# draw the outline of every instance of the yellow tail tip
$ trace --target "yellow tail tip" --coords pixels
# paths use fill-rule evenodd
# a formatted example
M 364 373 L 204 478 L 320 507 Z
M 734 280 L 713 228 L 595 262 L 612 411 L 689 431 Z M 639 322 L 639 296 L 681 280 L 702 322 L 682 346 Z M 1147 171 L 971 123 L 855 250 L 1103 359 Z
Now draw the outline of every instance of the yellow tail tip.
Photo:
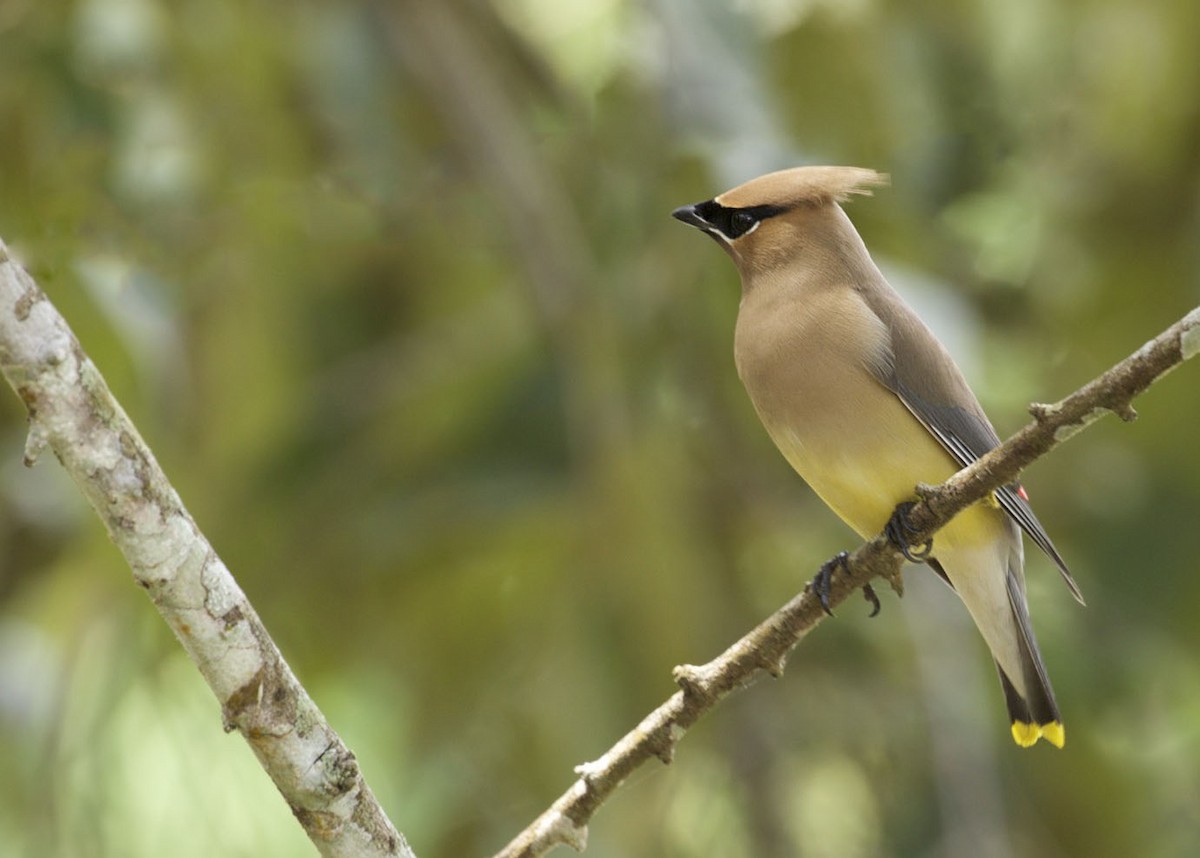
M 1022 747 L 1030 747 L 1036 743 L 1042 732 L 1040 727 L 1035 724 L 1018 721 L 1014 721 L 1011 726 L 1012 737 L 1017 744 Z
M 1020 721 L 1014 721 L 1011 726 L 1012 737 L 1017 744 L 1022 747 L 1030 747 L 1036 743 L 1039 738 L 1043 738 L 1051 744 L 1061 749 L 1065 742 L 1065 732 L 1062 723 L 1057 721 L 1044 724 L 1029 723 Z
M 1042 737 L 1056 747 L 1062 749 L 1065 743 L 1065 732 L 1062 723 L 1057 721 L 1042 725 Z

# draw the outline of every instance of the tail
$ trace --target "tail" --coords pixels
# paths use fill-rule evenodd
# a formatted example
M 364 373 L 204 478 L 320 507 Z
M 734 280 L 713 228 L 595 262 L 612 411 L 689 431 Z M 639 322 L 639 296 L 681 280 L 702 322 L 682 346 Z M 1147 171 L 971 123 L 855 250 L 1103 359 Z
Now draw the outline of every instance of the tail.
M 1031 621 L 1020 577 L 1010 568 L 1006 580 L 1009 602 L 1018 631 L 1019 660 L 1025 694 L 1021 695 L 998 662 L 997 666 L 1011 721 L 1011 730 L 1014 741 L 1022 747 L 1031 747 L 1041 737 L 1060 749 L 1064 746 L 1065 734 L 1061 718 L 1039 649 L 1033 634 Z
M 973 524 L 984 527 L 970 534 L 976 538 L 950 547 L 929 563 L 955 590 L 964 603 L 988 645 L 997 666 L 1011 722 L 1011 735 L 1018 745 L 1029 748 L 1042 738 L 1059 748 L 1064 746 L 1065 734 L 1060 714 L 1034 635 L 1025 595 L 1021 536 L 1015 525 L 997 515 L 989 524 L 1003 528 L 1000 532 L 984 524 L 986 512 L 979 510 Z

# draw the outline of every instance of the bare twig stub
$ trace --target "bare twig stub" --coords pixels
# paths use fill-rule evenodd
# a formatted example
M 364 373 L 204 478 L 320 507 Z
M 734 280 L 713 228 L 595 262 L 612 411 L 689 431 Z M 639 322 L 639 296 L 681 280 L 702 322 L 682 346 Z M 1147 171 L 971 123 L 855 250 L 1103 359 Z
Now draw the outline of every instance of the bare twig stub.
M 668 763 L 685 731 L 729 693 L 754 681 L 764 672 L 774 676 L 782 672 L 788 654 L 825 615 L 818 599 L 808 588 L 715 659 L 701 667 L 687 665 L 675 668 L 675 681 L 681 688 L 597 760 L 577 767 L 578 780 L 544 812 L 501 851 L 495 858 L 535 858 L 564 843 L 581 851 L 586 844 L 587 826 L 596 810 L 636 768 L 654 757 Z M 910 510 L 911 544 L 919 545 L 929 539 L 957 513 L 1015 479 L 1024 468 L 1110 410 L 1128 421 L 1135 416 L 1130 402 L 1163 375 L 1200 351 L 1200 306 L 1111 369 L 1055 405 L 1035 405 L 1030 409 L 1035 419 L 1000 446 L 938 487 L 920 487 L 921 500 Z M 881 534 L 834 566 L 829 602 L 835 606 L 879 575 L 887 578 L 898 590 L 902 560 L 898 550 Z
M 221 703 L 225 727 L 242 734 L 320 852 L 327 856 L 413 856 L 411 850 L 375 800 L 351 752 L 332 729 L 289 668 L 243 592 L 191 518 L 150 451 L 57 310 L 0 241 L 0 370 L 25 404 L 30 422 L 25 461 L 31 465 L 48 446 L 98 513 L 109 534 L 130 565 L 137 583 L 144 588 Z

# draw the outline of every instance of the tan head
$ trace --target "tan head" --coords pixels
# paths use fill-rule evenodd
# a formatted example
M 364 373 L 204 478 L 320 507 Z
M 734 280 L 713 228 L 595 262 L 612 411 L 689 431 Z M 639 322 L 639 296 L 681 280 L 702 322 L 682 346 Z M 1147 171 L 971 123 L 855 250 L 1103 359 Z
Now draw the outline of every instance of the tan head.
M 788 169 L 758 177 L 712 199 L 677 209 L 672 213 L 674 217 L 705 232 L 727 251 L 745 278 L 791 261 L 807 246 L 824 258 L 843 250 L 847 240 L 862 245 L 838 204 L 854 194 L 871 194 L 871 188 L 887 183 L 887 176 L 870 169 L 832 166 L 813 166 Z

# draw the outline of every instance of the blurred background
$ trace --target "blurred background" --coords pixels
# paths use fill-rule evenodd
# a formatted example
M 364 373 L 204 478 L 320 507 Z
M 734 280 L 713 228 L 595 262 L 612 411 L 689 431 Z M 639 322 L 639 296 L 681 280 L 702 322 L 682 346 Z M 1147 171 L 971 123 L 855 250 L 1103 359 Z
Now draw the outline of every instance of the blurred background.
M 955 353 L 1003 437 L 1025 423 L 1027 403 L 1064 396 L 1200 303 L 1200 4 L 1087 0 L 900 3 L 881 0 L 460 0 L 266 3 L 247 0 L 1 0 L 0 5 L 0 233 L 65 315 L 318 703 L 355 751 L 375 792 L 421 857 L 491 855 L 573 781 L 572 766 L 595 757 L 672 692 L 671 666 L 706 661 L 801 588 L 825 558 L 858 542 L 789 470 L 756 421 L 731 362 L 737 274 L 717 247 L 668 214 L 768 170 L 804 163 L 859 164 L 891 173 L 893 185 L 848 207 L 882 268 Z M 1066 750 L 1013 746 L 993 666 L 957 600 L 922 567 L 874 621 L 855 599 L 800 645 L 785 676 L 737 695 L 688 734 L 672 767 L 647 766 L 597 815 L 587 856 L 1191 856 L 1200 837 L 1200 395 L 1200 367 L 1188 365 L 1139 400 L 1136 425 L 1105 419 L 1027 473 L 1028 491 L 1090 602 L 1079 609 L 1046 559 L 1029 550 L 1032 612 L 1067 724 Z M 0 841 L 11 856 L 288 856 L 314 853 L 243 742 L 221 731 L 219 708 L 52 457 L 23 468 L 24 409 L 0 395 Z

